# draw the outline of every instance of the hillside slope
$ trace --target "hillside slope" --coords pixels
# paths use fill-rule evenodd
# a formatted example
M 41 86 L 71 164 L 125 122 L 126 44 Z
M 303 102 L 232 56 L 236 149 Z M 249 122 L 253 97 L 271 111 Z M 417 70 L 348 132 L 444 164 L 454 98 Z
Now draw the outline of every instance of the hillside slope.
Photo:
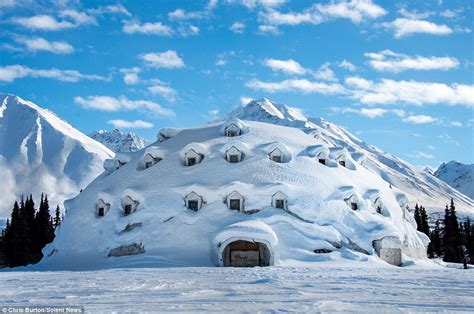
M 101 130 L 94 132 L 90 135 L 91 138 L 101 143 L 107 147 L 111 150 L 116 153 L 129 152 L 133 152 L 144 148 L 150 143 L 136 134 L 132 132 L 123 132 L 119 129 L 115 129 L 110 131 Z
M 0 195 L 0 216 L 9 216 L 13 202 L 25 194 L 33 194 L 36 199 L 42 193 L 46 193 L 49 197 L 51 206 L 58 204 L 62 205 L 63 201 L 76 195 L 79 191 L 87 186 L 103 169 L 102 165 L 104 160 L 115 155 L 104 146 L 85 135 L 49 111 L 13 95 L 5 94 L 0 94 L 0 180 L 2 188 Z

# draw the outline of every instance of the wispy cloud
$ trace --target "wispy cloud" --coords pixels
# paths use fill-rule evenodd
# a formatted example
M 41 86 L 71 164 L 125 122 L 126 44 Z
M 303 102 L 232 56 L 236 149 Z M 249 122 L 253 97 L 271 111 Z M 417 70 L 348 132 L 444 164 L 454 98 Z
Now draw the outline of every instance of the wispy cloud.
M 385 71 L 397 73 L 408 70 L 447 70 L 459 67 L 459 62 L 456 58 L 450 57 L 436 57 L 432 56 L 428 57 L 416 56 L 410 56 L 403 54 L 394 52 L 390 50 L 384 50 L 377 53 L 367 53 L 364 55 L 370 59 L 368 62 L 371 67 L 378 71 Z
M 233 32 L 238 34 L 242 34 L 244 32 L 245 28 L 245 24 L 241 22 L 235 22 L 228 28 Z
M 277 27 L 273 25 L 259 25 L 258 28 L 258 33 L 264 35 L 270 34 L 271 35 L 280 35 L 281 33 Z
M 267 82 L 253 79 L 244 84 L 249 88 L 257 90 L 262 90 L 270 93 L 281 92 L 299 92 L 305 94 L 317 93 L 322 94 L 340 94 L 344 92 L 344 87 L 339 84 L 333 83 L 316 82 L 305 79 L 292 79 L 275 82 Z
M 142 23 L 135 21 L 125 21 L 122 29 L 125 33 L 130 34 L 138 34 L 136 33 L 149 35 L 168 36 L 173 36 L 173 30 L 170 26 L 165 25 L 161 22 L 149 23 L 151 22 Z
M 395 38 L 401 38 L 409 35 L 418 34 L 444 35 L 452 34 L 452 29 L 448 26 L 444 24 L 436 24 L 432 22 L 424 20 L 417 19 L 403 18 L 398 18 L 393 21 L 382 24 L 388 29 L 393 30 Z
M 359 115 L 371 119 L 380 118 L 384 116 L 389 113 L 396 115 L 398 117 L 404 117 L 405 115 L 405 111 L 401 109 L 396 109 L 374 108 L 359 108 L 361 109 L 346 107 L 333 107 L 332 106 L 331 111 L 337 113 L 351 113 Z
M 138 129 L 142 128 L 146 129 L 155 127 L 152 123 L 140 120 L 130 121 L 118 119 L 116 120 L 110 120 L 106 122 L 116 128 L 127 129 Z
M 244 6 L 249 9 L 254 9 L 257 7 L 261 7 L 265 9 L 268 9 L 277 7 L 282 5 L 288 1 L 286 0 L 225 0 L 224 3 L 236 5 L 240 5 Z
M 112 112 L 124 110 L 144 110 L 152 112 L 161 116 L 169 117 L 173 117 L 176 115 L 172 110 L 164 108 L 157 103 L 147 100 L 130 100 L 125 96 L 121 96 L 117 98 L 109 96 L 96 96 L 89 96 L 85 98 L 78 96 L 74 98 L 74 102 L 78 104 L 85 109 L 89 109 Z
M 28 17 L 13 17 L 11 20 L 12 23 L 20 26 L 26 28 L 33 30 L 46 31 L 56 31 L 74 28 L 78 27 L 82 25 L 96 25 L 97 23 L 95 16 L 82 12 L 70 9 L 60 11 L 59 16 L 57 17 L 50 15 L 36 15 Z
M 83 80 L 100 80 L 105 81 L 109 78 L 97 75 L 85 74 L 75 70 L 61 70 L 53 68 L 51 69 L 36 69 L 30 68 L 26 66 L 20 65 L 8 65 L 10 66 L 0 67 L 0 81 L 8 82 L 12 82 L 17 79 L 28 77 L 37 78 L 42 78 L 55 79 L 61 81 L 74 83 Z
M 130 85 L 134 85 L 138 83 L 140 81 L 139 74 L 141 71 L 141 69 L 137 67 L 132 67 L 134 68 L 124 68 L 120 69 L 120 72 L 123 73 L 123 79 L 125 84 Z
M 14 36 L 14 41 L 24 46 L 22 48 L 18 47 L 14 47 L 14 50 L 21 50 L 25 49 L 30 52 L 36 52 L 40 51 L 51 52 L 55 54 L 70 54 L 74 52 L 74 47 L 68 43 L 64 41 L 48 41 L 47 39 L 40 37 L 34 37 Z
M 272 25 L 288 25 L 311 24 L 318 24 L 336 19 L 348 19 L 353 23 L 357 24 L 369 20 L 375 19 L 385 15 L 386 11 L 381 7 L 375 4 L 370 0 L 352 0 L 350 1 L 331 2 L 327 4 L 318 3 L 301 12 L 289 12 L 285 13 L 275 10 L 269 10 L 260 12 L 259 16 L 260 20 Z
M 355 72 L 357 69 L 357 67 L 353 64 L 347 60 L 345 59 L 341 61 L 336 64 L 341 68 L 345 69 L 351 72 Z
M 177 92 L 167 84 L 166 83 L 159 80 L 153 80 L 152 85 L 148 86 L 148 91 L 153 94 L 162 96 L 164 98 L 168 101 L 173 103 L 176 99 Z
M 163 52 L 157 52 L 147 53 L 139 56 L 148 66 L 156 68 L 162 68 L 166 69 L 181 68 L 185 67 L 185 63 L 178 55 L 176 51 L 172 50 L 170 50 Z
M 438 119 L 428 115 L 409 115 L 402 121 L 412 124 L 430 124 L 438 121 Z
M 443 83 L 439 83 L 412 81 L 397 81 L 389 79 L 382 79 L 376 82 L 359 77 L 346 77 L 345 82 L 353 97 L 354 98 L 365 104 L 390 104 L 401 103 L 415 105 L 442 104 L 455 105 L 462 105 L 468 107 L 474 107 L 474 85 L 455 84 L 449 85 Z
M 273 59 L 267 59 L 264 61 L 264 65 L 270 68 L 274 71 L 279 71 L 283 72 L 287 74 L 293 74 L 300 75 L 305 74 L 307 70 L 303 67 L 296 61 L 292 59 L 283 60 Z

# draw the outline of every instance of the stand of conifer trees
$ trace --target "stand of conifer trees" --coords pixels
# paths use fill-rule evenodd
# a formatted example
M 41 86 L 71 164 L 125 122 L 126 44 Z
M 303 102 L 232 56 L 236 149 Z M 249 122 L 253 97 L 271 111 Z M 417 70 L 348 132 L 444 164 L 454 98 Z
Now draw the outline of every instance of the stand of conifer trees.
M 444 262 L 462 263 L 466 266 L 467 263 L 474 264 L 474 224 L 471 224 L 469 217 L 464 223 L 459 223 L 453 199 L 451 199 L 450 205 L 446 205 L 444 219 L 442 220 L 443 228 L 440 227 L 440 221 L 437 220 L 434 227 L 431 231 L 428 224 L 428 218 L 424 207 L 416 205 L 414 215 L 417 225 L 417 230 L 428 235 L 431 241 L 428 247 L 428 258 L 443 258 Z
M 49 213 L 49 204 L 47 196 L 41 195 L 40 207 L 36 210 L 32 195 L 30 195 L 25 201 L 22 197 L 21 203 L 15 202 L 11 215 L 11 219 L 7 220 L 6 227 L 2 232 L 0 239 L 0 248 L 5 264 L 10 267 L 23 266 L 39 262 L 42 257 L 42 250 L 46 244 L 50 243 L 54 238 L 54 231 L 59 225 L 61 221 L 59 205 L 57 206 L 54 220 Z

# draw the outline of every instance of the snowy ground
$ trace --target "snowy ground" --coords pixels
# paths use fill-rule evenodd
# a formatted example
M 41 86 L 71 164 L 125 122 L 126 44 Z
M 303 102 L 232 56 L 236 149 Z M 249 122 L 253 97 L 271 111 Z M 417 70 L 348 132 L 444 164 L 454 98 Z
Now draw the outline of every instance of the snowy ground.
M 187 312 L 201 310 L 217 312 L 295 311 L 300 312 L 329 311 L 375 311 L 379 312 L 394 311 L 410 312 L 417 311 L 474 311 L 474 300 L 472 293 L 474 286 L 474 270 L 411 267 L 363 268 L 323 266 L 316 268 L 282 268 L 278 267 L 242 269 L 232 268 L 195 268 L 121 269 L 81 272 L 0 272 L 0 307 L 8 305 L 83 306 L 87 312 L 116 310 L 133 312 L 142 311 L 170 311 Z

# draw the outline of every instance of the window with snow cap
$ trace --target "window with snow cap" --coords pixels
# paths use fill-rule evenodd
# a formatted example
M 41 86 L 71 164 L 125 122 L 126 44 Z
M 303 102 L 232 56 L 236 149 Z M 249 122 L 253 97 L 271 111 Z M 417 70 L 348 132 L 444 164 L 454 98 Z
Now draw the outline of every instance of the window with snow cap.
M 234 124 L 231 124 L 225 128 L 225 135 L 228 137 L 235 137 L 241 135 L 241 131 L 239 127 L 238 126 Z

